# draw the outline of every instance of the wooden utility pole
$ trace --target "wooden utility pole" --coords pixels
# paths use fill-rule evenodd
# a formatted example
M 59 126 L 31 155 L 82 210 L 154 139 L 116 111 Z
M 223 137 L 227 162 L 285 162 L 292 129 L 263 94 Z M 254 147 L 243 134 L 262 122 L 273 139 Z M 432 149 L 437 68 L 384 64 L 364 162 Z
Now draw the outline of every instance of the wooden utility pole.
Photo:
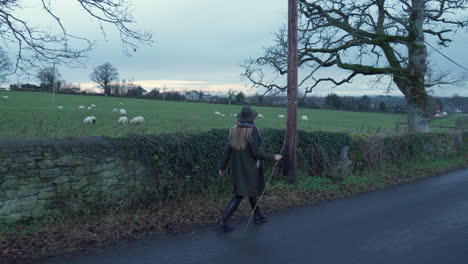
M 287 108 L 288 113 L 287 120 L 286 145 L 287 146 L 286 163 L 286 172 L 289 183 L 293 183 L 296 181 L 297 139 L 297 115 L 298 65 L 298 0 L 288 0 L 288 67 L 287 90 L 288 101 Z

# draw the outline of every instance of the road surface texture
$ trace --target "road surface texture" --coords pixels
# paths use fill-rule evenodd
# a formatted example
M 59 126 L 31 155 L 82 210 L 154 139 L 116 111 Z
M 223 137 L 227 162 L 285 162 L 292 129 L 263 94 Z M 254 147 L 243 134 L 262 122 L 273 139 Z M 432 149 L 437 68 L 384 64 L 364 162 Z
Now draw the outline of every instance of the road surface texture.
M 237 229 L 232 233 L 221 233 L 213 228 L 199 229 L 193 232 L 181 234 L 172 234 L 146 238 L 116 245 L 106 248 L 99 252 L 65 258 L 49 259 L 39 263 L 48 264 L 159 264 L 165 263 L 178 264 L 201 263 L 205 264 L 250 263 L 268 264 L 277 263 L 283 264 L 304 263 L 330 264 L 337 263 L 376 264 L 393 263 L 444 264 L 457 263 L 464 264 L 468 263 L 468 169 L 463 169 L 414 183 L 392 187 L 348 198 L 325 202 L 310 206 L 285 210 L 271 217 L 268 223 L 261 225 L 252 225 L 243 233 L 246 218 L 232 223 Z

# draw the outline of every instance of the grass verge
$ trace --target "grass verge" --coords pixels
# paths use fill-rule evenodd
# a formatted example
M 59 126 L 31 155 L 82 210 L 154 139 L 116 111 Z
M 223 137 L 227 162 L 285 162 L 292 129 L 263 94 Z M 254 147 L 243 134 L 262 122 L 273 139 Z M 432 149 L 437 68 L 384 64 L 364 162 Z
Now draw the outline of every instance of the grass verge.
M 35 222 L 0 226 L 0 263 L 30 263 L 41 258 L 104 246 L 123 239 L 134 239 L 150 234 L 179 231 L 198 226 L 205 226 L 212 225 L 220 216 L 228 199 L 232 196 L 228 193 L 217 194 L 210 193 L 195 197 L 187 197 L 186 201 L 155 204 L 150 208 L 122 211 L 107 212 L 97 215 L 51 217 Z M 366 173 L 359 175 L 350 175 L 339 181 L 334 181 L 326 178 L 314 177 L 299 175 L 297 184 L 291 185 L 281 182 L 275 182 L 269 188 L 262 205 L 266 212 L 272 212 L 291 207 L 310 204 L 319 201 L 348 196 L 358 193 L 413 181 L 455 169 L 468 167 L 468 152 L 463 155 L 428 161 L 413 162 Z M 250 213 L 247 203 L 242 203 L 235 217 L 246 217 Z

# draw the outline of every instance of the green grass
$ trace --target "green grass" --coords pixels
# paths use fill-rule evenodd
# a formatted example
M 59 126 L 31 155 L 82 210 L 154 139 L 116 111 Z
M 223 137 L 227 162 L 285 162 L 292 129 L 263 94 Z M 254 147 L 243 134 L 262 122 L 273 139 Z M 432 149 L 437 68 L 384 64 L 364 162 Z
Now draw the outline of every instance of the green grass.
M 236 119 L 228 114 L 239 113 L 240 105 L 229 105 L 164 101 L 105 97 L 59 94 L 55 96 L 55 104 L 52 104 L 52 94 L 45 93 L 2 91 L 0 95 L 0 138 L 29 138 L 95 136 L 105 136 L 116 137 L 131 133 L 171 133 L 179 131 L 207 130 L 214 128 L 227 128 L 233 125 Z M 371 133 L 389 131 L 394 131 L 397 123 L 405 122 L 406 116 L 402 115 L 374 113 L 363 113 L 327 110 L 299 109 L 299 116 L 308 115 L 309 121 L 298 120 L 299 129 L 308 130 L 321 130 L 326 131 Z M 266 117 L 257 119 L 257 125 L 262 128 L 285 128 L 286 119 L 278 119 L 279 114 L 286 115 L 286 108 L 274 107 L 255 107 L 255 110 Z M 119 115 L 112 113 L 112 108 L 123 108 L 127 110 L 129 119 L 135 116 L 142 115 L 145 119 L 145 125 L 138 127 L 129 125 L 125 126 L 117 125 Z M 83 125 L 81 120 L 90 115 L 96 116 L 97 123 L 93 125 Z M 92 104 L 98 105 L 92 110 L 78 110 L 79 105 L 88 106 Z M 448 117 L 446 122 L 453 125 L 455 118 Z M 214 111 L 220 111 L 225 117 L 214 116 Z M 9 99 L 2 99 L 2 95 L 8 95 Z M 65 109 L 56 109 L 62 105 Z M 439 124 L 444 120 L 437 120 Z

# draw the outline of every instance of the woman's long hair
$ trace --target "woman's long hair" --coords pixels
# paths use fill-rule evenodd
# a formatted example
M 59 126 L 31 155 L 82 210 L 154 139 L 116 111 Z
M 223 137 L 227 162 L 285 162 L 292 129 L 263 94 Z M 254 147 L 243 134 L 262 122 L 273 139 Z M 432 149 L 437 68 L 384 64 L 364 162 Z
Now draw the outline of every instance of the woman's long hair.
M 237 150 L 242 150 L 246 148 L 247 144 L 251 141 L 253 128 L 251 127 L 239 127 L 236 125 L 231 128 L 229 137 L 230 139 L 230 143 L 231 147 Z

